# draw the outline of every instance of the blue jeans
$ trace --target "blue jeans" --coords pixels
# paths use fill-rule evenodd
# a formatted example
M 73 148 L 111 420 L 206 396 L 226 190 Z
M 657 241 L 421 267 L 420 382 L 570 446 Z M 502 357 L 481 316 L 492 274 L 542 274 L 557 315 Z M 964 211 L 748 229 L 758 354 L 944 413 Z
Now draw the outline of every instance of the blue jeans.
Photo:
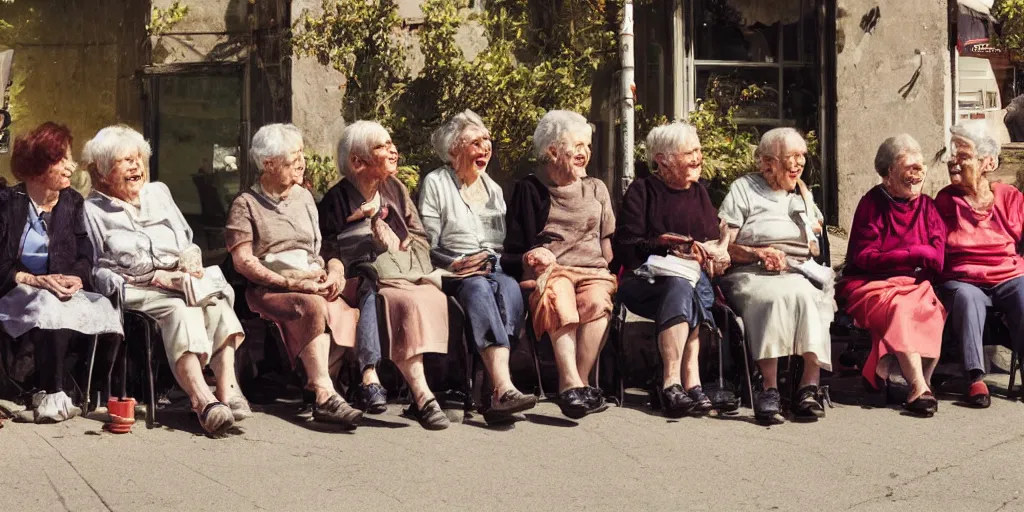
M 479 354 L 490 346 L 510 347 L 510 340 L 517 335 L 524 317 L 524 308 L 523 297 L 517 281 L 499 270 L 485 276 L 478 276 L 462 279 L 444 279 L 442 288 L 446 294 L 455 298 L 465 312 L 467 326 L 467 335 L 476 347 Z
M 715 324 L 710 309 L 714 303 L 714 293 L 709 280 L 703 272 L 695 288 L 687 279 L 676 277 L 656 277 L 653 284 L 643 278 L 632 276 L 623 281 L 618 290 L 617 297 L 629 310 L 638 315 L 655 321 L 658 333 L 681 323 L 688 323 L 691 330 L 706 321 Z
M 381 350 L 377 309 L 377 293 L 375 284 L 364 278 L 358 290 L 358 308 L 360 312 L 356 330 L 356 346 L 357 356 L 361 372 L 368 368 L 378 366 L 382 357 Z
M 1012 346 L 1019 348 L 1024 335 L 1024 275 L 990 287 L 983 287 L 959 281 L 949 281 L 938 286 L 939 293 L 947 309 L 948 315 L 947 324 L 952 330 L 953 335 L 961 343 L 965 370 L 969 372 L 973 370 L 983 370 L 983 337 L 988 308 L 993 307 L 998 308 L 1004 315 L 1011 337 Z

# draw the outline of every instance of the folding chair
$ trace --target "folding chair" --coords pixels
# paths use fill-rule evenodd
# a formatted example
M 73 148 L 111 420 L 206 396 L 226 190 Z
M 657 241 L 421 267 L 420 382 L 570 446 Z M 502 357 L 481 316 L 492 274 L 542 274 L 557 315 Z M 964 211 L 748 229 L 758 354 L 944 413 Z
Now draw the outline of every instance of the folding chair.
M 155 318 L 141 311 L 122 309 L 122 324 L 124 328 L 124 337 L 114 345 L 107 374 L 106 391 L 109 397 L 114 394 L 112 382 L 115 368 L 120 368 L 120 398 L 127 398 L 127 383 L 128 349 L 127 341 L 130 335 L 129 325 L 137 325 L 141 327 L 145 353 L 145 364 L 148 386 L 147 406 L 146 415 L 146 426 L 150 429 L 154 427 L 156 420 L 156 398 L 153 367 L 153 339 L 160 336 L 159 326 Z M 91 386 L 94 369 L 96 353 L 98 349 L 98 337 L 94 337 L 91 350 L 86 387 L 85 411 L 89 410 L 91 395 Z

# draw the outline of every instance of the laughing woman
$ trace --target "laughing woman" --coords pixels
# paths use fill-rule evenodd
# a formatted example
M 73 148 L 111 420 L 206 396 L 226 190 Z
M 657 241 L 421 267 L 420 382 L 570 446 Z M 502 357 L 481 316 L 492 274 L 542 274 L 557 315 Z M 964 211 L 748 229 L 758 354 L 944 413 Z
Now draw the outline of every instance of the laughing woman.
M 524 315 L 523 297 L 516 280 L 503 272 L 496 261 L 503 249 L 506 207 L 501 188 L 485 173 L 492 154 L 490 134 L 478 115 L 468 110 L 455 116 L 433 134 L 432 139 L 438 156 L 448 161 L 447 165 L 428 174 L 423 180 L 420 211 L 431 248 L 431 260 L 438 267 L 450 270 L 453 274 L 443 280 L 443 290 L 459 302 L 466 314 L 469 335 L 483 361 L 493 385 L 493 396 L 482 400 L 482 410 L 489 421 L 531 408 L 536 404 L 536 397 L 522 394 L 512 383 L 509 368 L 510 342 L 516 337 Z
M 942 272 L 946 234 L 945 227 L 932 199 L 922 193 L 926 171 L 920 146 L 910 135 L 902 134 L 884 141 L 875 156 L 875 169 L 884 182 L 870 190 L 859 203 L 852 225 L 846 266 L 837 289 L 838 296 L 847 300 L 847 310 L 858 325 L 870 331 L 873 339 L 872 350 L 862 370 L 867 386 L 877 389 L 885 385 L 894 358 L 911 388 L 904 408 L 915 414 L 930 416 L 936 412 L 938 403 L 930 388 L 930 379 L 938 361 L 946 312 L 933 290 L 933 282 Z

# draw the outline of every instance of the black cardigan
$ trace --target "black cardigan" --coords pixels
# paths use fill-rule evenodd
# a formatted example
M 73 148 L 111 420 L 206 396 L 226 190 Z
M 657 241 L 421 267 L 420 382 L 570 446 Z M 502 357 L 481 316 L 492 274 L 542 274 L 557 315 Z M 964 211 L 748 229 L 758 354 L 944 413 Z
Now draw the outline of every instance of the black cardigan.
M 515 184 L 507 206 L 506 219 L 506 237 L 504 241 L 504 251 L 501 257 L 502 270 L 509 275 L 521 281 L 524 271 L 522 259 L 523 255 L 533 249 L 544 244 L 547 240 L 541 240 L 539 234 L 543 231 L 550 213 L 550 194 L 547 188 L 535 174 L 530 174 Z
M 92 291 L 91 277 L 93 250 L 85 223 L 83 198 L 78 192 L 69 187 L 60 191 L 58 201 L 51 213 L 50 220 L 46 227 L 49 240 L 47 273 L 73 275 L 81 278 L 85 291 Z M 21 263 L 19 254 L 22 234 L 28 218 L 29 200 L 24 183 L 13 187 L 0 188 L 0 264 L 0 296 L 5 295 L 16 286 L 15 276 L 18 272 L 27 271 Z

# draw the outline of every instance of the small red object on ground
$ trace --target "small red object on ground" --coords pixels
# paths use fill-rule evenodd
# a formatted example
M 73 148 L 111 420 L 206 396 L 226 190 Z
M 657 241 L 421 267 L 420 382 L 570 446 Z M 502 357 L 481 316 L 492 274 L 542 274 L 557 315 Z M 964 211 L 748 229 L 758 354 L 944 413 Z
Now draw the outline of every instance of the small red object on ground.
M 132 398 L 121 399 L 112 397 L 108 401 L 108 412 L 110 416 L 110 422 L 105 425 L 106 429 L 113 433 L 127 433 L 131 431 L 132 426 L 135 422 L 134 416 L 135 412 L 136 400 Z

